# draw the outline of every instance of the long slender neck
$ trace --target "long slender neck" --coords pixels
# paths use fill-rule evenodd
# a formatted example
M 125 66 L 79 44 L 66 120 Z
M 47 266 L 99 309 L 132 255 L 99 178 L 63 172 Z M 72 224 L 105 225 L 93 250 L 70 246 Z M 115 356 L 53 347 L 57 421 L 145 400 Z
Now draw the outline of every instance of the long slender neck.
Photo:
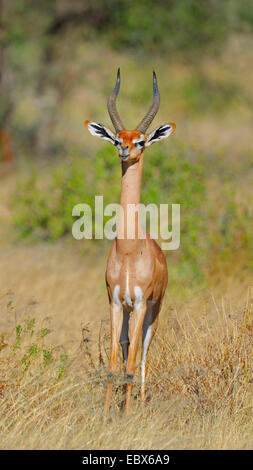
M 138 233 L 139 213 L 137 207 L 134 211 L 134 206 L 128 206 L 131 205 L 138 205 L 140 201 L 143 165 L 143 154 L 142 152 L 140 159 L 135 163 L 122 162 L 122 175 L 120 207 L 121 205 L 118 222 L 118 229 L 117 248 L 123 252 L 127 252 L 137 247 L 138 243 L 143 241 L 138 239 Z

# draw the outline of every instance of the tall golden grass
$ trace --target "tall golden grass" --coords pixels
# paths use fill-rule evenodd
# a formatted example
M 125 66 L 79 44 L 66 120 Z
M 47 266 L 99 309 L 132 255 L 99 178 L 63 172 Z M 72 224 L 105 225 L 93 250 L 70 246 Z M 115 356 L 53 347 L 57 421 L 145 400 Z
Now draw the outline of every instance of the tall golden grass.
M 118 374 L 114 388 L 110 420 L 103 427 L 101 419 L 105 392 L 109 345 L 109 315 L 104 275 L 108 246 L 90 244 L 87 251 L 66 239 L 53 244 L 39 242 L 32 245 L 17 242 L 12 232 L 10 200 L 11 193 L 23 175 L 22 170 L 1 180 L 0 193 L 1 243 L 0 262 L 0 449 L 252 449 L 253 359 L 252 274 L 245 266 L 252 260 L 241 259 L 250 254 L 237 252 L 229 261 L 213 257 L 211 269 L 207 274 L 207 288 L 201 291 L 182 285 L 174 289 L 170 280 L 160 318 L 159 328 L 151 347 L 147 385 L 148 397 L 146 405 L 142 407 L 139 398 L 140 376 L 137 367 L 131 416 L 126 417 L 122 411 L 122 360 L 118 359 Z M 209 156 L 218 172 L 230 173 L 228 190 L 238 195 L 239 205 L 250 204 L 252 156 L 250 99 L 252 91 L 249 68 L 251 39 L 231 38 L 232 46 L 218 59 L 205 58 L 202 64 L 206 77 L 218 77 L 221 83 L 231 78 L 243 88 L 240 99 L 223 112 L 192 115 L 193 106 L 185 103 L 180 83 L 194 72 L 190 65 L 180 61 L 176 64 L 157 59 L 154 64 L 159 67 L 159 82 L 163 95 L 160 116 L 160 121 L 173 120 L 178 124 L 178 138 L 192 143 L 202 150 L 210 149 Z M 125 54 L 113 53 L 97 45 L 87 51 L 84 59 L 82 46 L 76 53 L 76 60 L 85 71 L 88 87 L 80 83 L 66 101 L 62 119 L 56 124 L 56 133 L 63 135 L 70 146 L 82 146 L 84 139 L 82 123 L 85 118 L 101 120 L 105 113 L 104 83 L 110 83 L 112 67 L 120 63 L 131 73 L 139 68 L 139 61 Z M 143 99 L 137 108 L 129 104 L 129 96 L 140 90 L 142 83 L 128 80 L 122 89 L 119 106 L 123 113 L 128 110 L 129 121 L 135 123 L 145 110 Z M 218 179 L 208 185 L 209 209 L 222 204 L 222 184 Z M 86 139 L 86 153 L 92 156 L 99 143 Z M 142 73 L 135 74 L 138 80 L 150 73 L 150 61 L 144 61 Z M 27 98 L 23 108 L 36 105 Z M 98 70 L 97 56 L 102 57 Z M 237 174 L 236 183 L 230 175 Z M 22 118 L 22 102 L 19 109 Z
M 106 382 L 109 347 L 109 328 L 107 300 L 102 285 L 102 262 L 98 258 L 95 268 L 78 262 L 79 255 L 72 250 L 72 263 L 63 245 L 45 246 L 41 248 L 21 247 L 7 257 L 8 264 L 2 258 L 1 269 L 0 404 L 0 445 L 2 449 L 114 449 L 157 449 L 170 448 L 209 449 L 252 448 L 253 318 L 250 279 L 246 277 L 240 281 L 233 274 L 224 283 L 224 290 L 221 286 L 196 293 L 180 304 L 167 293 L 161 314 L 159 330 L 151 346 L 148 377 L 148 396 L 146 406 L 142 407 L 139 398 L 139 367 L 136 374 L 131 417 L 126 417 L 122 410 L 123 395 L 122 386 L 122 362 L 119 355 L 118 374 L 115 384 L 110 419 L 103 427 L 101 421 Z

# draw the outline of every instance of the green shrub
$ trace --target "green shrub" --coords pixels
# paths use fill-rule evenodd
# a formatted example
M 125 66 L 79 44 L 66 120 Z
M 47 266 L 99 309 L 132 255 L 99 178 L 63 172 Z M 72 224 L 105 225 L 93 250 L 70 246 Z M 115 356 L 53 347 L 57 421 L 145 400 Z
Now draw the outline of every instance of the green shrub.
M 29 370 L 31 377 L 35 369 L 39 367 L 42 370 L 52 364 L 54 366 L 54 376 L 61 378 L 59 375 L 59 370 L 63 368 L 61 376 L 63 374 L 66 367 L 67 355 L 62 361 L 62 354 L 60 354 L 57 348 L 45 347 L 44 340 L 45 336 L 51 333 L 51 330 L 47 328 L 41 328 L 36 323 L 36 319 L 33 317 L 24 317 L 20 324 L 16 324 L 16 313 L 12 307 L 15 319 L 15 325 L 12 329 L 1 334 L 0 352 L 4 346 L 5 356 L 5 361 L 13 364 L 15 361 L 15 367 L 11 370 L 10 374 L 13 384 L 20 384 Z M 7 309 L 9 308 L 7 304 Z
M 180 204 L 181 220 L 180 234 L 181 238 L 180 249 L 168 254 L 173 271 L 176 276 L 187 279 L 189 284 L 203 281 L 206 267 L 216 256 L 232 258 L 235 251 L 250 253 L 252 260 L 253 245 L 251 233 L 253 229 L 252 204 L 249 200 L 247 185 L 245 187 L 245 197 L 240 193 L 239 200 L 236 188 L 240 188 L 233 180 L 225 185 L 221 179 L 227 175 L 217 174 L 215 165 L 209 165 L 205 167 L 204 163 L 194 163 L 208 161 L 208 156 L 197 155 L 189 145 L 185 146 L 177 141 L 171 141 L 169 153 L 161 144 L 146 152 L 144 159 L 144 169 L 141 201 L 146 205 L 154 203 Z M 35 240 L 43 239 L 52 241 L 71 234 L 74 218 L 72 214 L 73 207 L 80 203 L 89 204 L 94 215 L 95 195 L 103 195 L 105 206 L 110 203 L 119 203 L 120 195 L 121 166 L 115 150 L 109 145 L 101 148 L 92 162 L 86 158 L 74 158 L 61 164 L 49 176 L 34 173 L 16 189 L 13 199 L 15 206 L 15 214 L 14 225 L 20 238 L 29 236 Z M 219 190 L 223 192 L 217 202 L 214 192 L 208 199 L 207 194 L 208 183 L 213 179 L 217 180 Z M 104 224 L 108 220 L 104 217 Z
M 76 158 L 61 164 L 51 173 L 50 178 L 34 173 L 16 189 L 13 199 L 15 206 L 15 215 L 14 224 L 21 239 L 28 236 L 36 239 L 55 240 L 65 235 L 70 235 L 73 223 L 72 210 L 75 205 L 81 203 L 89 204 L 94 214 L 94 207 L 95 195 L 104 195 L 104 206 L 110 203 L 119 203 L 120 197 L 121 165 L 116 153 L 111 146 L 103 146 L 92 162 L 86 158 Z M 181 204 L 181 226 L 182 248 L 180 258 L 183 263 L 194 263 L 194 270 L 196 275 L 202 273 L 199 264 L 202 240 L 202 234 L 204 229 L 203 206 L 205 198 L 205 186 L 203 170 L 200 165 L 191 162 L 186 147 L 173 142 L 169 153 L 161 146 L 157 149 L 151 150 L 145 154 L 142 194 L 142 202 L 146 205 L 153 203 Z M 178 262 L 178 253 L 174 256 Z M 108 220 L 104 217 L 104 223 Z
M 225 2 L 221 2 L 217 0 L 210 2 L 195 0 L 165 0 L 161 3 L 154 0 L 140 0 L 137 2 L 126 0 L 119 0 L 120 8 L 116 8 L 112 11 L 111 22 L 115 23 L 112 38 L 112 42 L 114 46 L 120 47 L 124 46 L 133 47 L 138 49 L 168 51 L 172 52 L 176 51 L 189 50 L 193 51 L 209 44 L 216 44 L 226 37 L 227 32 L 230 25 L 229 9 Z

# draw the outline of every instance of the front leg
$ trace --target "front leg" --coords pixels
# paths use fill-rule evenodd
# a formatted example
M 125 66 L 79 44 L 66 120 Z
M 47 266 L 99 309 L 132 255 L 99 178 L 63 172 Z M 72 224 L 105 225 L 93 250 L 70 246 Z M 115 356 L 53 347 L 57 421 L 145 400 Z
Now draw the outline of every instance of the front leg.
M 110 356 L 109 369 L 107 389 L 104 410 L 104 422 L 108 413 L 110 404 L 112 389 L 113 376 L 116 369 L 117 353 L 120 336 L 122 328 L 123 316 L 123 308 L 121 304 L 112 301 L 110 305 L 110 310 L 111 332 L 111 339 Z
M 132 383 L 133 377 L 135 370 L 135 362 L 137 350 L 142 330 L 143 322 L 145 317 L 147 306 L 146 301 L 142 301 L 135 306 L 133 311 L 131 320 L 130 325 L 130 341 L 128 357 L 127 364 L 127 379 L 126 404 L 126 414 L 129 414 L 131 396 L 132 388 Z

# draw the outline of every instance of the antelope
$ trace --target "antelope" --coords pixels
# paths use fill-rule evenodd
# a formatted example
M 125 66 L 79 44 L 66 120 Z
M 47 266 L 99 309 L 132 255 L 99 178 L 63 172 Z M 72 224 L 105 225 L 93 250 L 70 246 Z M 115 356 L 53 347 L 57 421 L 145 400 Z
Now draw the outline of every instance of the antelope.
M 145 148 L 162 139 L 168 138 L 174 131 L 177 126 L 173 123 L 163 124 L 148 134 L 146 133 L 159 108 L 160 98 L 156 75 L 153 70 L 153 101 L 145 116 L 134 130 L 126 130 L 119 116 L 116 106 L 116 101 L 120 87 L 120 69 L 118 69 L 116 84 L 108 99 L 107 107 L 115 132 L 98 123 L 86 119 L 85 126 L 92 135 L 103 139 L 111 143 L 117 148 L 122 167 L 122 172 L 120 206 L 117 229 L 117 235 L 112 244 L 108 258 L 105 276 L 110 308 L 111 339 L 108 381 L 104 409 L 104 422 L 108 413 L 111 399 L 113 380 L 115 374 L 118 344 L 121 344 L 124 366 L 124 378 L 126 387 L 125 408 L 126 414 L 129 414 L 136 355 L 139 341 L 142 333 L 141 390 L 141 402 L 145 404 L 145 386 L 147 353 L 158 325 L 158 317 L 168 280 L 168 275 L 165 255 L 155 241 L 148 233 L 139 232 L 137 228 L 139 221 L 139 210 L 144 154 Z M 136 208 L 134 219 L 127 216 L 130 205 Z M 128 237 L 130 231 L 134 236 Z

